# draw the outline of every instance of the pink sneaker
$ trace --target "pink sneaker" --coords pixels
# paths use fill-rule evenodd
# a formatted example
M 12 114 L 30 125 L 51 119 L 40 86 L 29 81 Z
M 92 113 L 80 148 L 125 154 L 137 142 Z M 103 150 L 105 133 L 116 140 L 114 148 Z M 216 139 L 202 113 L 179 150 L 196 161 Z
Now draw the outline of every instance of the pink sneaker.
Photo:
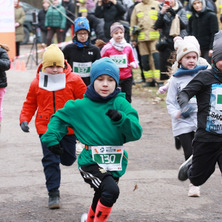
M 200 197 L 200 187 L 198 186 L 194 186 L 193 184 L 189 184 L 188 198 L 189 197 Z

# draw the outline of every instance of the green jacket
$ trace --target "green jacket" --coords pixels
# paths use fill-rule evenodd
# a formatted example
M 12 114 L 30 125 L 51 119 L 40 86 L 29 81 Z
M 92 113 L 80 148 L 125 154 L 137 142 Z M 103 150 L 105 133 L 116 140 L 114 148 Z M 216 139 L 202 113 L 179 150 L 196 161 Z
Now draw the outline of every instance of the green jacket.
M 67 102 L 63 108 L 59 110 L 52 116 L 46 133 L 42 137 L 42 142 L 48 146 L 52 146 L 58 144 L 62 137 L 67 134 L 67 126 L 73 128 L 76 136 L 81 143 L 88 145 L 122 145 L 130 141 L 139 140 L 142 134 L 142 129 L 139 123 L 138 113 L 125 98 L 125 93 L 120 93 L 115 97 L 113 98 L 106 103 L 102 103 L 91 101 L 86 95 L 82 100 L 78 99 L 74 101 L 71 100 Z M 79 166 L 96 163 L 92 160 L 91 150 L 84 149 L 78 157 L 78 162 Z M 121 112 L 122 116 L 121 120 L 114 122 L 105 114 L 110 109 L 115 109 Z M 123 163 L 123 170 L 117 172 L 113 171 L 111 172 L 115 177 L 123 175 L 125 172 L 127 164 L 127 154 L 125 151 L 125 157 Z
M 66 13 L 65 8 L 61 5 L 59 5 L 55 7 L 50 6 L 48 10 L 47 11 L 45 19 L 45 27 L 52 27 L 56 28 L 65 29 L 66 25 L 66 16 L 65 18 Z

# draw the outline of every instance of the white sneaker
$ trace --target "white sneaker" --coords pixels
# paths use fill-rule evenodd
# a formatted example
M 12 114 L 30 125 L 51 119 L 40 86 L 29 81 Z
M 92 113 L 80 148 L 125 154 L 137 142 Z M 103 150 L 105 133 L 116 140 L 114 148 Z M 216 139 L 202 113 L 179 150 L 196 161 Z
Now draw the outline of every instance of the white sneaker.
M 189 184 L 188 198 L 189 197 L 200 197 L 200 187 L 198 186 L 194 186 L 193 184 Z
M 86 222 L 87 218 L 87 213 L 83 213 L 85 214 L 82 214 L 81 218 L 81 222 Z
M 76 147 L 76 153 L 77 155 L 81 153 L 84 148 L 84 145 L 78 141 L 77 140 Z

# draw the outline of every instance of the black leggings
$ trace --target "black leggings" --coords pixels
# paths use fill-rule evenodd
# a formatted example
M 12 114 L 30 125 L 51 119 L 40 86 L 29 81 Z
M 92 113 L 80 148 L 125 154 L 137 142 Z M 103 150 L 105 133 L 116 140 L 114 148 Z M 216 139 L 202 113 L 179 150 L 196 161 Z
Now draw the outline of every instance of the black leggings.
M 95 213 L 95 211 L 96 207 L 99 200 L 104 206 L 108 207 L 112 207 L 118 198 L 119 194 L 119 188 L 117 182 L 120 178 L 114 179 L 114 178 L 111 174 L 111 173 L 106 171 L 97 164 L 90 164 L 88 165 L 84 165 L 79 168 L 81 174 L 85 182 L 89 184 L 94 190 L 95 191 L 94 196 L 92 203 L 92 208 Z
M 92 203 L 92 208 L 94 212 L 95 212 L 97 204 L 100 198 L 100 201 L 103 205 L 111 208 L 118 198 L 119 194 L 119 188 L 116 182 L 112 176 L 106 176 L 103 180 L 100 186 L 99 190 L 95 190 L 94 197 Z
M 187 133 L 176 136 L 180 138 L 179 139 L 181 143 L 184 153 L 185 159 L 186 160 L 191 156 L 193 152 L 192 151 L 192 142 L 194 138 L 194 132 L 189 132 L 191 133 Z

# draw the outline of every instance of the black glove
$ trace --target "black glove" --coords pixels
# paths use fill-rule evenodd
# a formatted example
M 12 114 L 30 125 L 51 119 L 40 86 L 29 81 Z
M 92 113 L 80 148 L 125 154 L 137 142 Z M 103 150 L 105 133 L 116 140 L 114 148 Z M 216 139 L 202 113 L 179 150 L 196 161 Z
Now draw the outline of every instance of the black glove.
M 118 121 L 122 118 L 122 114 L 118 111 L 114 109 L 109 109 L 106 113 L 107 117 L 108 115 L 110 119 L 114 121 Z
M 184 118 L 188 118 L 190 115 L 194 110 L 194 109 L 193 105 L 189 104 L 188 104 L 182 108 L 181 111 L 181 116 Z
M 29 122 L 25 121 L 20 124 L 21 129 L 25 132 L 29 132 L 29 128 L 28 123 Z
M 57 155 L 62 155 L 63 153 L 63 148 L 59 145 L 61 144 L 56 144 L 58 145 L 51 146 L 47 148 L 53 153 Z

